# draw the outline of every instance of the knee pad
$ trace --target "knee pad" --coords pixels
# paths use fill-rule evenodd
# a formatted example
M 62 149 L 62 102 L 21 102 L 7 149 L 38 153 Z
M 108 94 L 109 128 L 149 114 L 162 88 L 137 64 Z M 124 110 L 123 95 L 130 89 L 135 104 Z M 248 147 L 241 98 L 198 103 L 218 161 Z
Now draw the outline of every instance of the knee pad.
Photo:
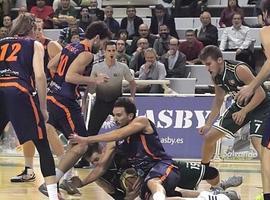
M 210 180 L 215 178 L 219 175 L 219 171 L 215 168 L 213 167 L 207 166 L 205 167 L 205 171 L 204 175 L 203 180 Z

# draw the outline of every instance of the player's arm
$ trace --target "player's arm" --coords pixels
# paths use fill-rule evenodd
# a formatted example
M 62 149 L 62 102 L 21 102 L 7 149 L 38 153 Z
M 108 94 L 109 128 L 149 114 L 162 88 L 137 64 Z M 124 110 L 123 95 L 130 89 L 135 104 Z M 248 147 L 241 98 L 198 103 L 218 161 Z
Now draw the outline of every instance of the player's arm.
M 98 163 L 93 170 L 89 173 L 87 177 L 82 180 L 82 187 L 91 183 L 95 181 L 99 178 L 106 172 L 112 161 L 114 157 L 116 149 L 116 145 L 115 142 L 111 142 L 106 144 L 105 151 L 101 157 Z
M 50 41 L 47 46 L 48 53 L 49 57 L 49 61 L 50 60 L 55 57 L 55 56 L 61 52 L 62 48 L 62 47 L 58 42 L 54 41 Z
M 93 57 L 92 53 L 88 52 L 81 52 L 77 57 L 71 64 L 67 72 L 65 79 L 68 82 L 75 84 L 87 85 L 90 84 L 95 84 L 98 82 L 103 82 L 102 79 L 106 79 L 107 76 L 101 75 L 96 76 L 98 77 L 93 78 L 88 76 L 84 76 L 83 74 L 88 64 L 92 61 Z
M 58 64 L 60 60 L 61 52 L 58 53 L 58 54 L 51 59 L 50 60 L 47 66 L 47 68 L 53 72 L 54 73 L 56 73 Z
M 265 99 L 266 95 L 264 90 L 260 85 L 254 92 L 254 94 L 249 103 L 244 107 L 241 109 L 247 113 L 253 110 L 254 109 Z M 253 74 L 252 73 L 249 68 L 244 65 L 241 65 L 236 68 L 236 74 L 241 81 L 246 85 L 250 84 L 255 78 Z
M 266 57 L 266 60 L 263 65 L 260 71 L 256 77 L 252 80 L 248 86 L 244 86 L 238 93 L 236 97 L 237 101 L 240 103 L 247 101 L 248 98 L 252 96 L 252 95 L 259 86 L 269 77 L 270 71 L 270 27 L 266 27 L 268 26 L 261 28 L 260 33 L 261 41 L 264 48 L 264 52 Z
M 90 143 L 88 144 L 99 142 L 107 142 L 118 141 L 136 133 L 141 131 L 145 132 L 149 124 L 149 122 L 147 118 L 145 117 L 137 117 L 129 124 L 121 128 L 102 134 L 94 136 L 85 137 L 81 137 L 76 135 L 72 135 L 69 137 L 71 142 L 74 143 Z
M 215 86 L 215 96 L 212 104 L 211 111 L 211 112 L 208 117 L 206 123 L 208 125 L 212 125 L 212 124 L 217 116 L 219 115 L 221 107 L 224 101 L 225 94 L 226 94 L 224 90 L 220 87 L 216 85 Z
M 43 46 L 40 42 L 36 41 L 34 43 L 33 66 L 33 69 L 35 77 L 35 81 L 36 87 L 38 94 L 41 112 L 43 113 L 43 116 L 46 111 L 47 113 L 46 95 L 46 91 L 47 85 L 46 76 L 44 70 L 44 50 Z M 44 116 L 45 120 L 47 120 L 46 116 Z

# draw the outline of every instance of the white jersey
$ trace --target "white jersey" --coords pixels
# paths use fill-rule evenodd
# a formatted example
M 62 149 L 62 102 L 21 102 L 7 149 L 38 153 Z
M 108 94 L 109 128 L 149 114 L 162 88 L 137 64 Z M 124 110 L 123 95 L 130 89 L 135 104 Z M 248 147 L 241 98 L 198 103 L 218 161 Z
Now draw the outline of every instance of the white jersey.
M 198 200 L 230 200 L 226 195 L 222 194 L 218 194 L 216 195 L 210 192 L 204 191 L 203 192 L 202 191 L 198 197 Z

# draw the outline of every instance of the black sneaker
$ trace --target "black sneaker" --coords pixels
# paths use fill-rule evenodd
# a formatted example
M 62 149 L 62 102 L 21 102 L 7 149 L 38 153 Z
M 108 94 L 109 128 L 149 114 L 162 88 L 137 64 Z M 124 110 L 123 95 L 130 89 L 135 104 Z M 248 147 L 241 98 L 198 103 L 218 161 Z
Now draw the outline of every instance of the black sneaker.
M 38 189 L 41 193 L 48 197 L 48 193 L 47 188 L 45 183 L 44 183 L 40 185 Z
M 81 195 L 80 191 L 77 189 L 75 185 L 74 186 L 71 180 L 63 180 L 59 187 L 67 192 L 68 194 L 73 195 Z
M 32 169 L 29 167 L 25 167 L 24 171 L 22 171 L 22 173 L 17 175 L 17 176 L 12 177 L 10 180 L 12 182 L 31 182 L 35 181 L 35 174 L 33 170 L 34 169 Z
M 81 158 L 81 159 L 78 163 L 74 165 L 74 168 L 90 168 L 90 164 L 89 163 L 85 158 Z

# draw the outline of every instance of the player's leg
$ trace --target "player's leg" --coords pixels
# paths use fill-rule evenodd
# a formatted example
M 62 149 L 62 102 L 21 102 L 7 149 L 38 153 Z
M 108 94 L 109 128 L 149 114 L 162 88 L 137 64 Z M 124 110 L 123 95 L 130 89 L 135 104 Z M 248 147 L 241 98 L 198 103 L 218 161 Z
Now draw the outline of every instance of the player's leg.
M 266 123 L 266 125 L 263 136 L 262 143 L 262 147 L 261 152 L 262 150 L 261 159 L 261 169 L 263 190 L 264 196 L 264 200 L 270 200 L 270 163 L 269 165 L 270 157 L 270 119 L 268 119 Z
M 261 151 L 262 145 L 261 147 L 262 138 L 260 137 L 256 137 L 254 136 L 249 138 L 252 138 L 250 139 L 253 146 L 258 154 L 259 158 L 261 158 Z
M 224 133 L 215 128 L 211 128 L 206 134 L 204 137 L 204 141 L 202 147 L 202 158 L 201 163 L 207 165 L 209 165 L 211 159 L 212 159 L 216 149 L 216 142 L 225 135 Z
M 33 160 L 35 152 L 35 147 L 32 141 L 26 141 L 22 146 L 24 158 L 25 164 L 25 169 L 19 174 L 15 176 L 10 179 L 11 182 L 30 182 L 35 181 L 35 174 L 33 168 Z

